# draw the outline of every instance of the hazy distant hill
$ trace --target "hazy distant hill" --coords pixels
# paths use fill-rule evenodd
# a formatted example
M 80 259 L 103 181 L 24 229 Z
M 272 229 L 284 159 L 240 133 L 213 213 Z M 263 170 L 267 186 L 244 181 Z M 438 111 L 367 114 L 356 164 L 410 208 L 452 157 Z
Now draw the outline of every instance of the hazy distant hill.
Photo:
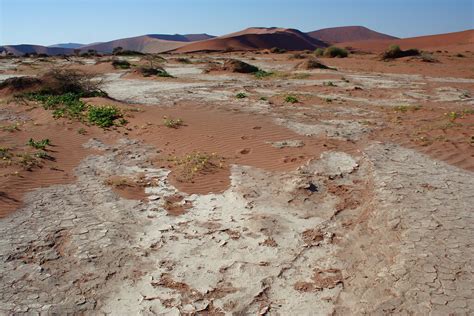
M 10 45 L 0 46 L 0 52 L 5 51 L 12 54 L 17 56 L 21 56 L 27 53 L 30 54 L 34 54 L 34 53 L 38 54 L 57 55 L 61 55 L 65 54 L 66 55 L 71 54 L 75 51 L 73 49 L 56 47 L 48 47 L 37 45 L 22 44 L 20 45 Z
M 56 44 L 48 46 L 48 47 L 59 48 L 75 49 L 79 48 L 83 46 L 85 46 L 85 44 L 73 43 L 59 43 L 61 44 Z

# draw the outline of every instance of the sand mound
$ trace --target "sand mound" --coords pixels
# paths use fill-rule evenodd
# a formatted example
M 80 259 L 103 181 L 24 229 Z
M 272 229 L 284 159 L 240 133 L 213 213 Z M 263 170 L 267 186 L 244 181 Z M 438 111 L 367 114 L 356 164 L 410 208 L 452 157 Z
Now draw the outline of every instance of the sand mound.
M 311 58 L 300 63 L 294 68 L 303 70 L 320 69 L 329 69 L 331 68 L 327 66 L 322 63 L 316 59 L 315 58 Z
M 7 94 L 12 93 L 18 92 L 22 92 L 33 89 L 37 88 L 43 81 L 39 79 L 34 77 L 21 76 L 23 77 L 15 77 L 9 78 L 1 82 L 0 83 L 0 91 Z
M 318 47 L 323 47 L 328 46 L 323 42 L 315 39 L 295 29 L 273 28 L 249 28 L 249 29 L 208 40 L 189 44 L 174 50 L 174 52 L 182 53 L 204 51 L 226 51 L 270 49 L 274 47 L 290 50 L 299 50 L 314 49 Z
M 254 66 L 239 60 L 233 59 L 229 59 L 225 61 L 222 69 L 226 71 L 228 71 L 238 73 L 253 73 L 258 71 L 258 68 Z

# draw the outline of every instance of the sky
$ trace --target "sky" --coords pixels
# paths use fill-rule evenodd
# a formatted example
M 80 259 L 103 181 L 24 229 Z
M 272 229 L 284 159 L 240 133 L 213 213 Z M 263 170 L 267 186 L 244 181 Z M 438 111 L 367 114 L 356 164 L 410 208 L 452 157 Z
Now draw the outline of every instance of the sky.
M 80 43 L 90 43 L 148 34 L 167 34 L 206 33 L 214 35 L 222 35 L 253 26 L 272 26 L 296 28 L 306 32 L 328 27 L 355 25 L 362 25 L 377 31 L 399 37 L 410 37 L 459 31 L 474 28 L 474 0 L 127 0 L 0 0 L 0 45 L 13 44 L 31 44 L 48 45 L 71 42 Z

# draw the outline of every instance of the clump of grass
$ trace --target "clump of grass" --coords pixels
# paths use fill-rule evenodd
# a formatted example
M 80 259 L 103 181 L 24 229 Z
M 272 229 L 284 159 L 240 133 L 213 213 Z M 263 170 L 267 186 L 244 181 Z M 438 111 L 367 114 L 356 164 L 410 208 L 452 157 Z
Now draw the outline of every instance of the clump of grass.
M 79 128 L 77 132 L 78 132 L 78 134 L 82 135 L 86 135 L 87 133 L 86 129 L 82 128 Z
M 333 46 L 326 48 L 323 55 L 326 57 L 335 58 L 335 57 L 340 58 L 344 58 L 348 57 L 348 52 L 346 49 L 334 46 Z
M 42 166 L 41 165 L 41 164 L 36 157 L 35 157 L 29 153 L 23 153 L 16 156 L 20 159 L 18 159 L 18 164 L 22 166 L 25 170 L 30 171 L 34 168 Z
M 329 98 L 325 98 L 325 102 L 330 103 L 332 103 L 333 99 L 328 97 Z
M 264 101 L 268 101 L 268 98 L 264 96 L 263 96 L 259 98 L 259 100 Z
M 30 138 L 27 144 L 28 145 L 36 149 L 40 149 L 43 150 L 48 146 L 51 144 L 49 139 L 44 139 L 37 141 L 36 141 L 32 138 Z
M 223 167 L 223 159 L 215 153 L 208 154 L 210 153 L 193 152 L 193 153 L 186 155 L 182 157 L 173 157 L 170 159 L 174 164 L 176 168 L 177 173 L 177 177 L 179 181 L 192 181 L 196 176 L 200 174 L 211 173 Z
M 247 94 L 243 93 L 244 92 L 240 92 L 238 93 L 237 93 L 235 97 L 239 99 L 242 99 L 247 98 Z
M 122 118 L 122 114 L 120 110 L 116 106 L 112 106 L 108 105 L 109 106 L 90 106 L 88 109 L 87 118 L 89 123 L 96 125 L 103 128 L 107 128 L 116 125 L 115 120 Z
M 47 160 L 53 160 L 55 159 L 46 152 L 47 151 L 42 150 L 40 151 L 35 153 L 34 156 L 34 157 Z
M 117 69 L 130 69 L 131 64 L 128 61 L 124 60 L 113 60 L 112 62 L 112 66 Z
M 0 128 L 2 131 L 11 132 L 20 131 L 20 127 L 19 129 L 20 124 L 18 123 L 13 124 L 0 126 Z
M 260 79 L 274 75 L 273 74 L 273 72 L 268 72 L 260 69 L 254 73 L 254 76 L 258 79 Z
M 299 101 L 296 96 L 292 95 L 287 95 L 285 98 L 285 102 L 295 104 L 293 103 L 298 103 Z
M 418 105 L 399 105 L 394 108 L 395 111 L 398 112 L 405 113 L 409 111 L 416 111 L 422 108 Z
M 6 147 L 0 147 L 0 159 L 5 160 L 9 160 L 12 156 L 10 152 L 10 148 Z
M 164 122 L 163 122 L 166 127 L 171 128 L 177 129 L 178 128 L 184 125 L 184 121 L 182 119 L 178 118 L 176 119 L 164 117 Z

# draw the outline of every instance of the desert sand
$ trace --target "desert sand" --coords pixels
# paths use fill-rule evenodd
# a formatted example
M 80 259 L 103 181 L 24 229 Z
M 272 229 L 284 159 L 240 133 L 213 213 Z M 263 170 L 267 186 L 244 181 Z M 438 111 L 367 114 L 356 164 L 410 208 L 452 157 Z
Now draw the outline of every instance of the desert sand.
M 81 314 L 238 315 L 474 314 L 472 262 L 474 183 L 474 52 L 465 52 L 465 42 L 447 44 L 452 50 L 431 53 L 437 62 L 423 62 L 419 57 L 382 61 L 376 50 L 368 54 L 350 54 L 348 58 L 318 58 L 328 69 L 302 69 L 302 61 L 315 58 L 310 52 L 274 54 L 264 49 L 275 46 L 275 36 L 297 36 L 304 50 L 318 45 L 293 30 L 281 29 L 255 37 L 258 28 L 243 33 L 192 43 L 173 54 L 154 56 L 155 62 L 173 77 L 142 76 L 138 68 L 151 62 L 149 56 L 120 56 L 131 64 L 131 69 L 115 69 L 111 62 L 118 57 L 0 58 L 0 84 L 9 78 L 24 76 L 40 78 L 51 69 L 78 70 L 93 76 L 107 95 L 81 98 L 89 110 L 95 106 L 108 106 L 118 110 L 124 120 L 104 129 L 89 122 L 87 116 L 57 117 L 41 103 L 21 96 L 26 91 L 9 86 L 0 90 L 0 310 L 1 314 Z M 246 62 L 266 72 L 264 76 L 234 72 L 220 68 L 228 58 Z M 247 51 L 255 42 L 249 42 L 238 52 L 195 53 L 201 50 L 220 50 L 241 37 L 258 39 L 258 51 Z M 30 140 L 49 140 L 43 151 L 32 147 Z M 406 45 L 420 48 L 433 47 L 423 39 Z

